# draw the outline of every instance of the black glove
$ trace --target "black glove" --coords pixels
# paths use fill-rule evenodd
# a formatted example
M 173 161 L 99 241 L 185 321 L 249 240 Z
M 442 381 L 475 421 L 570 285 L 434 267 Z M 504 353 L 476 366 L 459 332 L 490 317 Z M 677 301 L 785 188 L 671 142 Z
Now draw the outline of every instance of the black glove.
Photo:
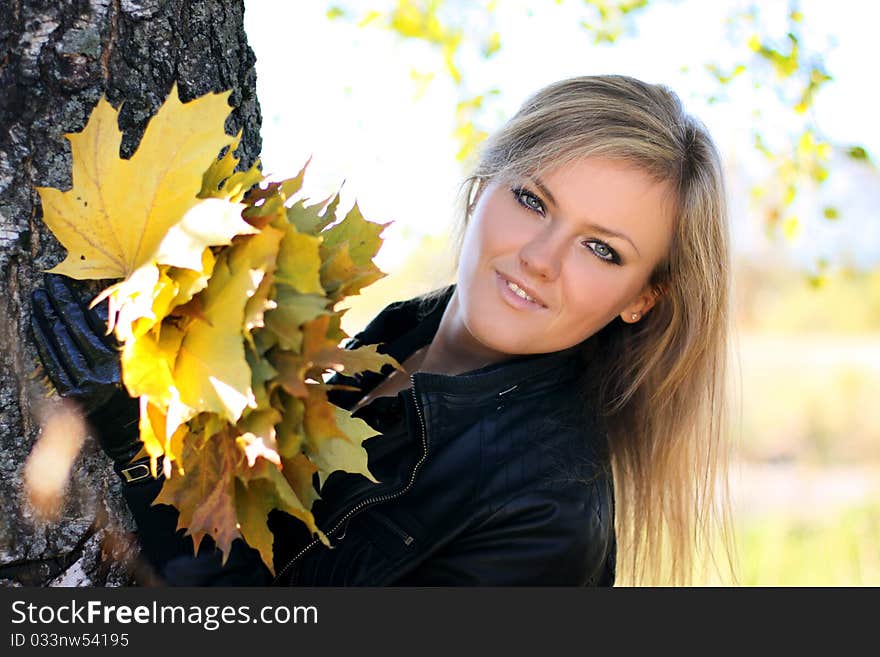
M 118 341 L 112 335 L 106 336 L 107 302 L 103 302 L 93 312 L 62 275 L 46 274 L 45 289 L 36 289 L 32 295 L 32 313 L 31 322 L 36 346 L 45 371 L 60 396 L 76 401 L 80 406 L 104 452 L 119 465 L 127 465 L 140 450 L 138 425 L 139 409 L 137 400 L 130 397 L 122 384 Z

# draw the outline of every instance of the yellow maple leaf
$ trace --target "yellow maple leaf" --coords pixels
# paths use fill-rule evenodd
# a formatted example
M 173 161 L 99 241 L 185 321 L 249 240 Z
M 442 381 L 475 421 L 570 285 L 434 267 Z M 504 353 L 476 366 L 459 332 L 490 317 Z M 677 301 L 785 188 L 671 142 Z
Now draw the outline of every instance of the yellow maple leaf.
M 298 453 L 291 459 L 282 458 L 283 468 L 282 472 L 298 498 L 306 508 L 311 509 L 314 501 L 321 498 L 314 489 L 312 481 L 314 473 L 318 471 L 318 467 L 314 464 L 302 453 Z
M 147 396 L 153 403 L 165 410 L 174 395 L 175 386 L 174 369 L 184 336 L 182 332 L 171 324 L 164 327 L 158 336 L 150 333 L 125 343 L 122 353 L 122 370 L 124 383 L 131 397 Z
M 244 216 L 257 225 L 262 225 L 277 218 L 282 218 L 286 216 L 285 205 L 296 193 L 300 191 L 306 167 L 304 167 L 296 177 L 279 181 L 266 182 L 265 186 L 257 187 L 252 187 L 244 197 L 249 206 Z M 229 178 L 231 182 L 235 180 L 235 176 Z
M 379 372 L 386 364 L 402 370 L 398 362 L 392 356 L 379 353 L 376 345 L 368 345 L 352 350 L 340 349 L 330 335 L 333 330 L 331 315 L 322 315 L 304 324 L 301 328 L 303 338 L 300 353 L 281 351 L 272 355 L 271 361 L 278 374 L 278 383 L 292 395 L 303 398 L 308 396 L 308 387 L 304 381 L 309 378 L 316 380 L 326 371 L 342 372 L 350 376 L 369 370 Z
M 260 232 L 242 219 L 241 214 L 244 206 L 219 199 L 210 198 L 200 201 L 187 211 L 180 220 L 170 227 L 151 258 L 158 263 L 198 271 L 202 270 L 202 255 L 205 247 L 231 244 L 235 236 L 246 234 L 256 234 Z
M 270 396 L 270 382 L 276 377 L 278 373 L 268 360 L 262 358 L 252 345 L 249 344 L 245 350 L 246 359 L 251 372 L 251 384 L 258 408 L 265 408 L 271 404 Z
M 252 468 L 246 479 L 239 478 L 236 482 L 236 509 L 240 532 L 247 544 L 260 552 L 263 561 L 274 574 L 273 546 L 274 536 L 267 526 L 267 516 L 272 509 L 278 509 L 300 519 L 312 533 L 317 535 L 321 541 L 329 546 L 329 541 L 321 530 L 316 526 L 313 514 L 299 497 L 289 481 L 278 469 L 262 461 L 259 468 Z
M 325 250 L 330 250 L 343 243 L 348 243 L 350 255 L 357 266 L 367 266 L 372 262 L 372 258 L 377 254 L 382 242 L 380 235 L 390 223 L 381 224 L 365 220 L 356 202 L 342 221 L 321 233 Z
M 190 434 L 186 436 L 182 450 L 182 460 L 185 474 L 175 473 L 166 473 L 167 478 L 153 504 L 166 504 L 175 506 L 179 511 L 177 529 L 187 528 L 186 535 L 192 536 L 196 554 L 204 536 L 211 535 L 222 552 L 224 563 L 228 555 L 232 541 L 240 536 L 237 526 L 235 507 L 235 473 L 244 457 L 226 428 L 218 433 L 208 437 L 198 434 Z
M 222 149 L 234 139 L 225 133 L 224 124 L 231 109 L 227 102 L 230 92 L 208 94 L 184 104 L 180 101 L 176 87 L 149 122 L 135 154 L 127 161 L 119 157 L 121 138 L 117 112 L 104 98 L 100 99 L 83 131 L 66 135 L 71 144 L 73 188 L 65 192 L 52 188 L 38 187 L 46 223 L 68 252 L 66 259 L 50 271 L 79 279 L 122 279 L 152 260 L 166 233 L 197 203 L 204 172 Z
M 242 135 L 241 129 L 222 157 L 216 159 L 204 173 L 201 190 L 199 194 L 199 198 L 225 198 L 236 203 L 240 202 L 248 190 L 254 185 L 260 182 L 263 178 L 258 160 L 246 171 L 234 171 L 240 160 L 233 155 L 235 151 L 239 146 Z
M 264 276 L 257 288 L 247 301 L 245 308 L 244 321 L 243 326 L 245 339 L 252 348 L 256 348 L 252 332 L 264 326 L 264 316 L 266 312 L 277 307 L 276 301 L 271 298 L 273 290 L 277 265 L 275 256 L 278 250 L 278 244 L 283 242 L 284 232 L 267 225 L 262 230 L 260 239 L 270 241 L 274 247 L 266 252 L 266 257 L 262 263 L 258 263 L 260 268 L 264 270 Z
M 291 224 L 286 232 L 278 256 L 278 268 L 276 276 L 276 280 L 287 285 L 301 293 L 323 295 L 324 291 L 321 285 L 320 273 L 321 263 L 319 252 L 321 238 L 298 232 Z
M 248 300 L 245 307 L 244 324 L 244 336 L 250 346 L 256 350 L 256 347 L 253 336 L 254 331 L 265 326 L 265 313 L 277 307 L 277 303 L 270 298 L 273 289 L 274 277 L 267 272 L 260 284 L 252 296 Z
M 273 262 L 280 240 L 281 232 L 264 232 L 247 238 L 223 253 L 216 262 L 210 284 L 201 294 L 203 319 L 195 318 L 189 325 L 182 342 L 175 366 L 174 379 L 183 403 L 199 412 L 217 412 L 231 422 L 236 422 L 246 407 L 256 408 L 256 402 L 251 385 L 251 373 L 246 360 L 243 332 L 245 309 L 248 300 L 258 288 L 269 262 Z
M 151 457 L 151 471 L 154 477 L 157 475 L 157 464 L 160 457 L 165 457 L 165 462 L 170 465 L 172 461 L 180 458 L 183 450 L 183 442 L 188 430 L 186 426 L 179 423 L 176 429 L 169 435 L 166 422 L 168 418 L 162 410 L 148 402 L 147 396 L 141 396 L 140 401 L 140 435 L 145 453 Z
M 306 455 L 318 468 L 320 487 L 334 470 L 339 470 L 361 474 L 374 483 L 379 483 L 368 469 L 368 454 L 362 446 L 362 441 L 379 434 L 361 419 L 351 417 L 350 413 L 327 402 L 326 392 L 317 386 L 310 386 L 309 395 L 305 403 L 304 425 L 305 429 L 304 447 Z
M 303 430 L 304 404 L 298 397 L 287 396 L 281 400 L 282 419 L 276 426 L 276 438 L 278 446 L 278 451 L 283 460 L 295 458 L 300 453 L 303 440 Z
M 214 259 L 208 247 L 230 245 L 235 236 L 260 233 L 241 218 L 241 206 L 217 199 L 206 199 L 193 206 L 178 222 L 169 228 L 157 247 L 150 261 L 137 268 L 124 280 L 105 289 L 94 300 L 93 305 L 108 296 L 110 325 L 120 340 L 124 342 L 149 330 L 163 319 L 172 308 L 185 302 L 206 285 L 213 268 Z M 191 272 L 173 277 L 168 271 Z
M 338 192 L 336 195 L 322 202 L 306 206 L 304 200 L 298 201 L 286 209 L 286 220 L 296 228 L 299 232 L 316 235 L 332 222 L 336 220 L 335 211 L 340 199 Z
M 320 274 L 322 284 L 329 294 L 342 298 L 345 286 L 352 287 L 352 282 L 362 274 L 350 255 L 347 242 L 337 246 L 331 251 L 325 251 Z M 381 278 L 377 275 L 376 279 Z
M 187 303 L 199 292 L 207 286 L 215 263 L 215 258 L 211 250 L 206 248 L 202 254 L 202 264 L 199 270 L 168 268 L 167 275 L 175 282 L 177 293 L 170 307 L 180 306 Z
M 164 440 L 160 437 L 165 434 L 164 417 L 158 409 L 148 402 L 148 397 L 144 396 L 140 398 L 140 409 L 139 428 L 143 449 L 151 459 L 151 470 L 154 478 L 157 474 L 156 461 L 164 454 Z M 161 416 L 161 427 L 154 426 L 158 423 L 157 415 Z
M 275 297 L 276 307 L 270 311 L 266 312 L 264 319 L 266 328 L 273 334 L 273 338 L 285 349 L 299 351 L 302 343 L 302 324 L 328 312 L 327 307 L 328 302 L 327 298 L 319 295 L 309 295 L 301 294 L 283 284 L 278 284 Z
M 242 433 L 235 439 L 239 446 L 244 452 L 250 467 L 254 466 L 257 459 L 262 458 L 281 468 L 281 458 L 278 452 L 275 425 L 281 421 L 281 414 L 277 409 L 270 408 L 266 409 L 259 409 L 246 414 L 237 425 L 237 429 Z
M 358 294 L 361 289 L 382 278 L 385 274 L 373 263 L 373 259 L 382 243 L 380 234 L 389 224 L 380 224 L 365 220 L 356 203 L 342 221 L 321 233 L 322 241 L 320 252 L 322 263 L 320 275 L 322 285 L 330 297 L 335 300 Z
M 341 434 L 323 441 L 317 449 L 309 452 L 308 457 L 318 468 L 320 486 L 322 486 L 330 474 L 337 470 L 361 474 L 374 483 L 379 483 L 368 469 L 368 454 L 362 446 L 363 441 L 379 434 L 364 421 L 353 417 L 345 410 L 333 406 L 334 419 Z

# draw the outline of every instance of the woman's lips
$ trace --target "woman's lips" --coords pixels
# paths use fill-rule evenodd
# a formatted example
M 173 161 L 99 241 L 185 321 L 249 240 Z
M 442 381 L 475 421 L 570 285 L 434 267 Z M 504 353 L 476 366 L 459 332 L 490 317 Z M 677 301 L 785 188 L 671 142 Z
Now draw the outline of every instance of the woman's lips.
M 530 310 L 546 310 L 546 305 L 530 291 L 524 288 L 517 282 L 496 271 L 496 280 L 501 296 L 508 304 L 517 309 Z M 517 293 L 516 289 L 518 289 L 530 298 L 526 298 Z M 512 289 L 511 284 L 514 286 Z

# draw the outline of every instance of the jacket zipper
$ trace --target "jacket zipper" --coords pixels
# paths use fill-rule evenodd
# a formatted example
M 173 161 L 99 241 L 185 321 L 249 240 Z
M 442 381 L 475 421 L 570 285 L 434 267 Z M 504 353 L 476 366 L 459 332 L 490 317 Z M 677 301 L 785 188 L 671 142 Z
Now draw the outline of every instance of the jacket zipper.
M 376 520 L 398 536 L 406 546 L 411 545 L 415 539 L 411 536 L 403 529 L 396 524 L 389 518 L 378 512 L 374 512 L 373 516 Z
M 397 498 L 407 492 L 412 486 L 419 470 L 427 456 L 427 446 L 426 427 L 422 411 L 418 401 L 416 390 L 414 375 L 410 375 L 411 389 L 413 398 L 420 424 L 423 452 L 421 457 L 414 467 L 409 481 L 405 487 L 395 493 L 371 498 L 361 502 L 346 513 L 331 530 L 324 534 L 328 539 L 354 515 L 371 505 Z M 276 584 L 280 579 L 299 559 L 321 541 L 317 537 L 307 545 L 278 572 L 272 583 Z

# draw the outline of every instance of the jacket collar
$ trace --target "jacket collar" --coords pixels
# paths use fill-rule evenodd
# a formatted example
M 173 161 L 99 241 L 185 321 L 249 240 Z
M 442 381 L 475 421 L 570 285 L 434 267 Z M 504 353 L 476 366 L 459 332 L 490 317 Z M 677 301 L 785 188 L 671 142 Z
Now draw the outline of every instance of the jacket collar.
M 591 337 L 582 343 L 561 351 L 545 354 L 518 356 L 475 370 L 452 376 L 426 372 L 417 372 L 412 376 L 421 393 L 438 393 L 478 398 L 500 395 L 519 389 L 531 389 L 572 377 L 583 371 L 590 354 L 595 347 L 595 340 Z M 378 344 L 377 351 L 393 356 L 398 362 L 403 362 L 417 350 L 433 341 L 444 312 L 455 289 L 455 285 L 451 285 L 435 294 L 414 298 L 389 305 L 361 332 L 348 343 L 347 348 L 355 348 L 363 345 Z M 361 396 L 374 388 L 391 371 L 388 366 L 382 373 L 367 372 L 350 381 L 360 388 L 360 392 L 335 391 L 331 401 L 350 409 Z M 344 383 L 345 377 L 340 377 L 339 383 Z

